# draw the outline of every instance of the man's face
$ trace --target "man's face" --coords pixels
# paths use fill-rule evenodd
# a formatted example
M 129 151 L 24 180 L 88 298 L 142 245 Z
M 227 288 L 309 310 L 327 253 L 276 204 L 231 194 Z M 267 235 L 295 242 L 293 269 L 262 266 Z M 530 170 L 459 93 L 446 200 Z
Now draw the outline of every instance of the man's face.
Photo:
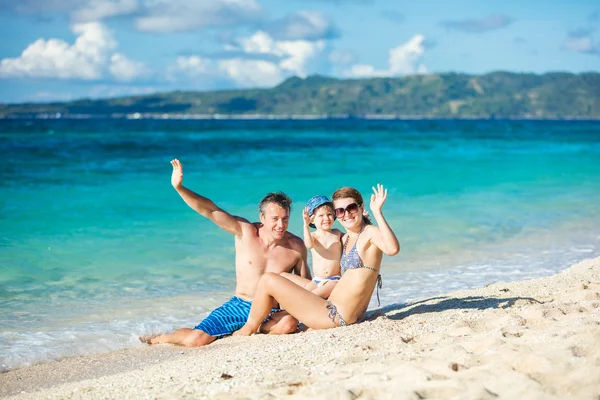
M 289 211 L 275 203 L 266 203 L 263 209 L 263 213 L 260 216 L 261 222 L 268 232 L 272 234 L 275 239 L 282 239 L 289 225 Z

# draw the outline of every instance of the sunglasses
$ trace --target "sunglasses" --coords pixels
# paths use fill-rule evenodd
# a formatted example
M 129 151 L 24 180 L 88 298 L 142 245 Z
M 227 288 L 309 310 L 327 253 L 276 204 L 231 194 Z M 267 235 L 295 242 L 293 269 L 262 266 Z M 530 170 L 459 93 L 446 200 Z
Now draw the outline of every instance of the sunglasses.
M 337 218 L 341 218 L 345 216 L 346 213 L 353 214 L 357 213 L 359 209 L 359 205 L 356 203 L 352 203 L 348 205 L 347 204 L 346 208 L 337 208 L 334 210 Z

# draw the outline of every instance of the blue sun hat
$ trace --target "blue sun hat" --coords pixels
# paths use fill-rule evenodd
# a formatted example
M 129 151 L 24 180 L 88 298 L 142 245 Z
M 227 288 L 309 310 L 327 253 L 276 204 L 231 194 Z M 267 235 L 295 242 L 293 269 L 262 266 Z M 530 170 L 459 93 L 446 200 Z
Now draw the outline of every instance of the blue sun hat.
M 326 196 L 322 195 L 317 195 L 313 197 L 307 202 L 308 212 L 309 217 L 313 215 L 315 210 L 321 206 L 325 204 L 331 204 L 333 207 L 333 203 Z M 314 224 L 310 222 L 309 226 L 313 228 L 316 228 Z M 335 214 L 334 216 L 334 221 L 335 219 Z

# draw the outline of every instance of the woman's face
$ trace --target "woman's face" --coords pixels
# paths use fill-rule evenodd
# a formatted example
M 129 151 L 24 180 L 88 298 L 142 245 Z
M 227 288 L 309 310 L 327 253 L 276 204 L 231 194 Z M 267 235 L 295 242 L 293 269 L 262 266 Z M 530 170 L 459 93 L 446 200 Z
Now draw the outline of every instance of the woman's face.
M 334 207 L 336 216 L 344 228 L 348 229 L 352 229 L 353 227 L 362 226 L 362 221 L 363 207 L 353 198 L 344 198 L 340 199 L 334 200 Z

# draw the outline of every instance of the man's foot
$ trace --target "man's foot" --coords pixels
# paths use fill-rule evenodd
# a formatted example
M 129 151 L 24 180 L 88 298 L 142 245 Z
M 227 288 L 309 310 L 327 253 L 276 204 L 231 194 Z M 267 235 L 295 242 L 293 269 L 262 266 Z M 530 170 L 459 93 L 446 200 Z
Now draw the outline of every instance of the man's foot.
M 160 344 L 160 337 L 163 335 L 143 335 L 145 336 L 140 336 L 139 339 L 142 343 L 145 343 L 149 345 L 158 344 Z

